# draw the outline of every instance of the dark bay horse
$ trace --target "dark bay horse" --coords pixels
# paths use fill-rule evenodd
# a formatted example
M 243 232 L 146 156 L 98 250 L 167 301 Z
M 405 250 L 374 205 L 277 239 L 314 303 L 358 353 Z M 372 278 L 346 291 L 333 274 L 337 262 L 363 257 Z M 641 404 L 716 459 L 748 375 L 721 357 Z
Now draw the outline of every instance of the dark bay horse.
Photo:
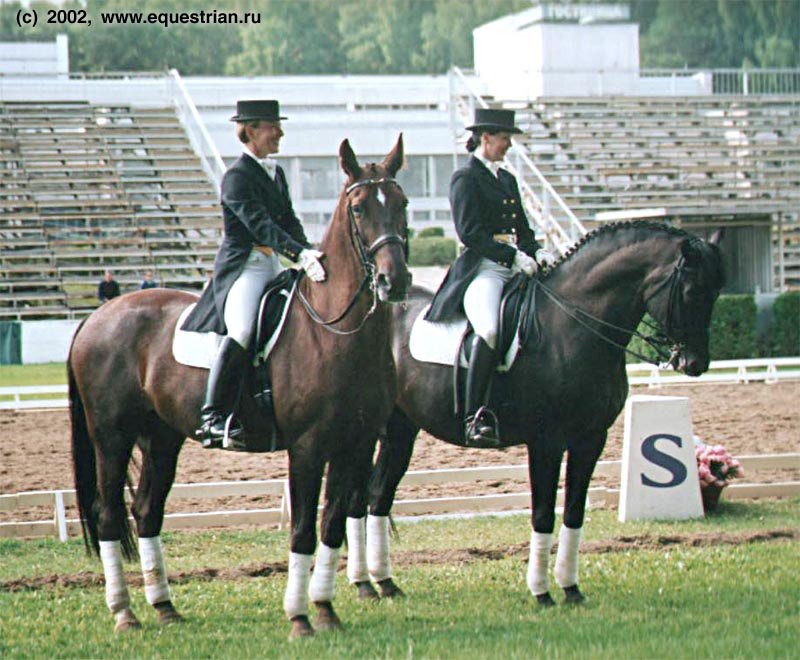
M 270 357 L 276 421 L 282 447 L 288 449 L 291 502 L 291 547 L 285 609 L 292 622 L 292 636 L 314 633 L 308 618 L 309 589 L 318 609 L 318 627 L 341 626 L 332 606 L 333 578 L 343 536 L 350 493 L 368 479 L 375 439 L 392 410 L 396 396 L 395 366 L 390 346 L 390 304 L 405 299 L 410 277 L 406 266 L 407 198 L 393 178 L 403 163 L 402 135 L 382 163 L 360 166 L 347 140 L 340 147 L 340 163 L 348 178 L 320 248 L 324 254 L 328 280 L 319 284 L 301 277 L 281 336 Z M 180 448 L 197 427 L 208 371 L 178 364 L 172 356 L 172 336 L 180 313 L 198 298 L 190 293 L 159 289 L 128 294 L 103 305 L 82 324 L 73 340 L 68 360 L 73 465 L 86 547 L 101 555 L 106 581 L 106 599 L 119 631 L 140 626 L 131 608 L 121 560 L 137 554 L 122 494 L 134 446 L 141 451 L 141 471 L 132 506 L 148 602 L 155 607 L 163 624 L 181 620 L 171 601 L 160 537 L 167 495 L 173 483 Z M 326 463 L 328 468 L 320 547 L 313 579 L 309 571 L 317 543 L 316 522 L 321 483 Z M 262 419 L 250 396 L 243 396 L 240 416 L 248 434 L 257 433 Z
M 683 231 L 651 222 L 610 224 L 589 234 L 526 292 L 529 297 L 528 336 L 509 372 L 496 378 L 494 404 L 505 446 L 527 444 L 532 498 L 532 540 L 527 582 L 540 604 L 552 605 L 546 568 L 553 540 L 557 488 L 563 455 L 567 451 L 565 510 L 559 537 L 555 576 L 570 603 L 584 600 L 577 583 L 578 548 L 590 478 L 606 442 L 607 431 L 624 406 L 628 391 L 624 349 L 647 311 L 676 347 L 672 364 L 692 377 L 702 374 L 709 367 L 709 327 L 713 306 L 723 282 L 719 231 L 707 243 Z M 385 597 L 401 593 L 392 578 L 389 560 L 387 522 L 396 489 L 408 467 L 416 435 L 421 428 L 450 444 L 463 445 L 462 420 L 454 416 L 452 367 L 417 362 L 409 353 L 409 335 L 413 322 L 431 299 L 430 292 L 413 287 L 408 305 L 394 310 L 393 350 L 398 372 L 398 404 L 388 423 L 368 491 L 355 497 L 348 518 L 348 575 L 363 597 L 377 597 L 372 581 L 377 583 Z

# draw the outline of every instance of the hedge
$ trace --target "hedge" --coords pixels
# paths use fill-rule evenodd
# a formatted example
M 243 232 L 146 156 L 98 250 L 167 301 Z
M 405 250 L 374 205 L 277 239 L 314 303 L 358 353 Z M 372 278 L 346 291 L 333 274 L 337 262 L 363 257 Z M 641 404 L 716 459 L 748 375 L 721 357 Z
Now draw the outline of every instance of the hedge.
M 800 291 L 783 293 L 777 297 L 773 305 L 770 329 L 762 349 L 763 355 L 774 357 L 787 356 L 792 357 L 800 355 Z
M 448 266 L 455 260 L 457 253 L 457 244 L 455 240 L 451 238 L 433 237 L 423 238 L 414 238 L 409 241 L 409 265 L 414 266 L 432 266 L 437 265 L 444 266 Z

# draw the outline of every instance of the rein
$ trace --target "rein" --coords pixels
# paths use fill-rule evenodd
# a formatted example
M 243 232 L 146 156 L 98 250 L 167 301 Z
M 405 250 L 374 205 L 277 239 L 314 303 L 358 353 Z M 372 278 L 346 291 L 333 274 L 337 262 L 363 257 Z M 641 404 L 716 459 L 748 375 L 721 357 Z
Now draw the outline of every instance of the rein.
M 377 308 L 378 298 L 375 268 L 375 256 L 380 249 L 392 243 L 397 243 L 405 247 L 407 241 L 398 234 L 389 233 L 380 235 L 368 247 L 359 229 L 351 203 L 347 204 L 349 234 L 351 243 L 357 254 L 364 272 L 364 276 L 356 291 L 343 311 L 334 318 L 327 320 L 322 318 L 299 288 L 296 293 L 308 315 L 314 322 L 333 334 L 344 336 L 355 334 L 361 330 L 369 318 Z M 332 327 L 345 319 L 353 309 L 365 288 L 369 288 L 372 295 L 372 299 L 370 307 L 357 326 L 353 329 L 345 331 Z M 345 195 L 349 195 L 353 191 L 359 188 L 371 185 L 381 185 L 387 183 L 396 183 L 395 178 L 385 177 L 368 179 L 356 182 L 346 188 Z
M 569 317 L 603 341 L 645 362 L 662 368 L 672 366 L 680 353 L 681 344 L 672 342 L 669 338 L 679 326 L 673 323 L 673 314 L 676 310 L 681 317 L 680 286 L 685 268 L 685 260 L 682 255 L 680 260 L 668 278 L 661 282 L 653 293 L 647 298 L 646 303 L 653 299 L 664 287 L 669 286 L 669 297 L 667 303 L 667 327 L 665 332 L 659 326 L 643 321 L 646 326 L 657 333 L 656 335 L 644 335 L 636 329 L 630 330 L 605 321 L 587 312 L 576 305 L 565 300 L 538 279 L 535 284 Z M 597 327 L 593 327 L 590 322 L 607 329 L 623 333 L 629 336 L 629 340 L 636 336 L 654 350 L 662 361 L 654 360 L 614 340 Z

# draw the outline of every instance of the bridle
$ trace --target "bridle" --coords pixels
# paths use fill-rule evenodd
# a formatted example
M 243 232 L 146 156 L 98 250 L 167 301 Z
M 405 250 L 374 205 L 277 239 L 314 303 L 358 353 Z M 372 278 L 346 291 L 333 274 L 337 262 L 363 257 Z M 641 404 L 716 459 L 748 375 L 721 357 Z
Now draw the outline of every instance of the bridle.
M 322 318 L 299 288 L 297 292 L 299 298 L 310 318 L 324 329 L 336 335 L 350 335 L 358 332 L 377 308 L 378 298 L 377 276 L 375 258 L 378 251 L 387 245 L 398 244 L 403 247 L 404 255 L 407 255 L 407 239 L 396 233 L 386 233 L 379 236 L 368 245 L 359 229 L 352 203 L 348 200 L 347 209 L 349 234 L 351 242 L 359 258 L 364 274 L 359 286 L 342 313 L 331 319 L 326 320 Z M 345 331 L 332 327 L 344 320 L 353 309 L 365 289 L 369 289 L 372 296 L 371 306 L 359 323 L 354 329 Z M 368 186 L 378 186 L 390 183 L 400 186 L 393 177 L 381 177 L 361 180 L 352 184 L 345 189 L 345 196 L 360 188 Z
M 540 288 L 563 312 L 577 323 L 608 344 L 616 347 L 647 363 L 664 368 L 675 365 L 685 345 L 684 341 L 676 340 L 675 337 L 687 337 L 700 331 L 697 327 L 691 327 L 684 321 L 687 317 L 682 294 L 684 277 L 693 267 L 686 265 L 685 258 L 682 254 L 671 274 L 661 282 L 645 300 L 645 306 L 651 301 L 664 289 L 668 290 L 666 322 L 665 327 L 642 320 L 642 323 L 655 333 L 651 335 L 643 334 L 636 329 L 632 330 L 618 326 L 598 318 L 564 299 L 540 281 L 536 280 L 535 286 Z M 662 361 L 655 360 L 613 339 L 604 331 L 606 329 L 628 335 L 628 340 L 637 337 L 653 349 Z

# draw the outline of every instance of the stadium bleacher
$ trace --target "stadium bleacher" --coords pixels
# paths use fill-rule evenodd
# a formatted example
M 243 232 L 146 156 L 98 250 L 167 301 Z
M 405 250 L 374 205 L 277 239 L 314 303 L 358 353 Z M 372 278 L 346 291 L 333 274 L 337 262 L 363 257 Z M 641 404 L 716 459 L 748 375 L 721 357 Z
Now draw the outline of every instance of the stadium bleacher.
M 220 233 L 218 198 L 173 109 L 58 101 L 40 102 L 0 102 L 0 319 L 71 318 L 83 316 L 97 305 L 95 291 L 104 270 L 111 269 L 124 291 L 137 288 L 144 270 L 152 268 L 158 281 L 172 287 L 199 288 L 206 280 L 206 271 L 212 267 Z

